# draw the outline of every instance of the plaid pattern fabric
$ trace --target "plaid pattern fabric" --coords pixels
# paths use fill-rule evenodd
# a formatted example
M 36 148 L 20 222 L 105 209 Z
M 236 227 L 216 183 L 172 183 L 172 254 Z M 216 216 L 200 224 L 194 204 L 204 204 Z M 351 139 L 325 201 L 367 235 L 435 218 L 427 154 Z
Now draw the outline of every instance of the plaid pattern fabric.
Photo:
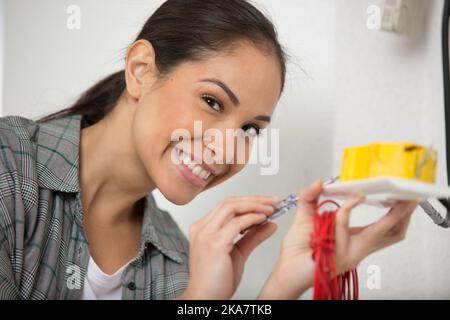
M 70 116 L 42 123 L 16 116 L 0 118 L 0 299 L 81 299 L 82 292 L 89 259 L 89 246 L 83 228 L 83 210 L 80 199 L 79 186 L 79 148 L 81 124 L 81 116 Z M 139 254 L 124 271 L 122 277 L 122 299 L 174 299 L 184 291 L 188 282 L 188 243 L 187 239 L 169 213 L 158 208 L 152 194 L 146 197 Z

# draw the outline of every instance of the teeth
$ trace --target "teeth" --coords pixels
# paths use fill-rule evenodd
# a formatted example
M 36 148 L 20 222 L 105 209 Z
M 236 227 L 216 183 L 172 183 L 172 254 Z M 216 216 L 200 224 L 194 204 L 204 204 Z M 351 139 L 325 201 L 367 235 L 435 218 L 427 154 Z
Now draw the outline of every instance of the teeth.
M 192 171 L 193 174 L 196 175 L 200 177 L 201 171 L 202 173 L 202 168 L 198 166 L 195 166 L 195 167 Z
M 183 164 L 187 166 L 193 174 L 205 180 L 207 180 L 211 175 L 211 173 L 205 170 L 200 166 L 192 163 L 191 160 L 190 156 L 186 155 L 180 150 L 177 152 L 182 160 Z
M 200 173 L 202 174 L 199 176 L 203 179 L 207 179 L 206 178 L 208 174 L 208 172 L 204 171 Z

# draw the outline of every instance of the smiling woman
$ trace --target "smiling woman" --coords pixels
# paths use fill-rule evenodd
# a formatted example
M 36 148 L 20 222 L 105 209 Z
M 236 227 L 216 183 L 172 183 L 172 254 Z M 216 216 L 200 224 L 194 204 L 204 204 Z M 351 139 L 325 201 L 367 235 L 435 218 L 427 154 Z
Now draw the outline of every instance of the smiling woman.
M 124 69 L 107 77 L 85 92 L 73 106 L 35 122 L 21 117 L 0 118 L 0 195 L 0 299 L 229 299 L 240 283 L 246 260 L 255 248 L 275 232 L 276 226 L 270 222 L 253 228 L 235 243 L 240 232 L 261 223 L 274 212 L 275 197 L 252 196 L 228 198 L 190 227 L 189 242 L 169 214 L 157 207 L 151 192 L 157 188 L 169 201 L 179 205 L 187 204 L 202 192 L 224 182 L 242 170 L 248 161 L 252 139 L 245 139 L 246 158 L 243 163 L 228 162 L 223 158 L 238 151 L 227 142 L 212 141 L 203 134 L 210 129 L 218 131 L 239 130 L 252 138 L 268 125 L 284 87 L 286 69 L 284 52 L 278 41 L 273 24 L 257 9 L 246 0 L 168 0 L 153 13 L 134 42 L 127 49 Z M 296 298 L 312 285 L 312 264 L 309 238 L 313 208 L 323 189 L 317 183 L 299 194 L 299 208 L 293 225 L 283 244 L 280 258 L 260 294 L 260 298 Z M 354 268 L 364 256 L 396 241 L 405 231 L 413 207 L 397 207 L 381 225 L 351 233 L 348 227 L 348 212 L 359 203 L 354 200 L 343 207 L 336 238 L 338 271 Z M 180 129 L 188 131 L 190 138 L 177 143 L 171 139 L 173 132 Z M 401 220 L 404 226 L 386 238 L 384 232 Z M 190 148 L 199 141 L 206 149 L 200 157 Z M 194 124 L 200 122 L 205 131 L 196 132 Z M 203 156 L 217 160 L 207 164 Z
M 187 204 L 200 193 L 221 183 L 240 171 L 246 165 L 221 162 L 217 155 L 225 155 L 227 146 L 209 142 L 205 149 L 217 159 L 217 163 L 207 164 L 187 148 L 196 140 L 204 141 L 202 136 L 195 136 L 194 121 L 201 121 L 204 129 L 240 129 L 253 138 L 267 126 L 283 89 L 286 69 L 285 56 L 271 22 L 246 0 L 195 0 L 169 0 L 162 4 L 150 17 L 135 40 L 127 50 L 124 69 L 105 78 L 86 91 L 73 106 L 34 122 L 20 117 L 9 117 L 2 120 L 1 143 L 12 152 L 2 160 L 1 172 L 15 179 L 38 180 L 39 187 L 32 196 L 36 201 L 28 204 L 27 189 L 2 193 L 12 195 L 8 198 L 2 197 L 1 226 L 8 225 L 12 215 L 15 233 L 1 234 L 12 247 L 2 247 L 1 260 L 12 262 L 0 267 L 0 294 L 1 298 L 96 299 L 168 299 L 180 296 L 188 285 L 198 294 L 207 297 L 230 297 L 235 288 L 243 266 L 241 259 L 236 264 L 237 270 L 230 269 L 226 260 L 232 257 L 220 248 L 211 252 L 218 260 L 209 266 L 212 280 L 219 271 L 224 282 L 220 291 L 202 284 L 195 260 L 190 262 L 193 277 L 189 277 L 189 243 L 168 213 L 157 208 L 150 192 L 158 188 L 166 198 L 177 204 Z M 227 200 L 209 215 L 218 229 L 228 230 L 228 235 L 220 235 L 215 243 L 229 243 L 244 227 L 261 221 L 261 212 L 269 215 L 274 199 L 262 197 Z M 253 248 L 274 232 L 274 225 L 259 229 L 236 248 Z M 176 145 L 171 139 L 171 133 L 180 128 L 190 131 L 192 138 Z M 50 245 L 34 247 L 33 259 L 23 260 L 23 256 L 30 257 L 30 249 L 15 239 L 24 237 L 25 242 L 41 243 L 50 239 Z M 37 149 L 37 158 L 20 158 L 13 150 L 33 149 Z M 20 168 L 23 161 L 34 161 L 26 168 L 38 168 L 37 172 L 20 170 L 20 177 L 13 177 L 14 168 Z M 24 148 L 17 137 L 21 132 L 30 140 Z M 174 150 L 181 161 L 177 166 L 170 158 Z M 8 204 L 22 202 L 25 212 Z M 251 139 L 246 139 L 246 151 L 251 147 Z M 27 234 L 30 227 L 42 232 Z M 200 246 L 190 252 L 204 251 Z M 35 281 L 24 281 L 31 276 Z

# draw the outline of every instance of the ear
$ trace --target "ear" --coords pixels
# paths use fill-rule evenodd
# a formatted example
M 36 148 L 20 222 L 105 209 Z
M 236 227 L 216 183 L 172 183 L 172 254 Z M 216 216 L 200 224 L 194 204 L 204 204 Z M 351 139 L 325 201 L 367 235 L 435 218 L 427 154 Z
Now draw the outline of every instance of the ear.
M 157 72 L 154 47 L 150 42 L 144 39 L 141 39 L 132 44 L 127 50 L 125 68 L 126 90 L 131 97 L 135 99 L 139 99 L 143 92 L 144 86 L 151 85 L 157 77 Z

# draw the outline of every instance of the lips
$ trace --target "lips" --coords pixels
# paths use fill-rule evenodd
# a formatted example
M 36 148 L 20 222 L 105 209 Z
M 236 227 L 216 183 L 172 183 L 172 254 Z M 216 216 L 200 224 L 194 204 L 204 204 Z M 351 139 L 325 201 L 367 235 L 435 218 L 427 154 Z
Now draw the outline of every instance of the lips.
M 174 152 L 180 163 L 177 166 L 183 176 L 192 184 L 197 187 L 205 187 L 210 180 L 215 176 L 215 172 L 208 166 L 205 163 L 197 164 L 200 161 L 194 161 L 192 155 L 185 153 L 180 149 L 174 147 Z

